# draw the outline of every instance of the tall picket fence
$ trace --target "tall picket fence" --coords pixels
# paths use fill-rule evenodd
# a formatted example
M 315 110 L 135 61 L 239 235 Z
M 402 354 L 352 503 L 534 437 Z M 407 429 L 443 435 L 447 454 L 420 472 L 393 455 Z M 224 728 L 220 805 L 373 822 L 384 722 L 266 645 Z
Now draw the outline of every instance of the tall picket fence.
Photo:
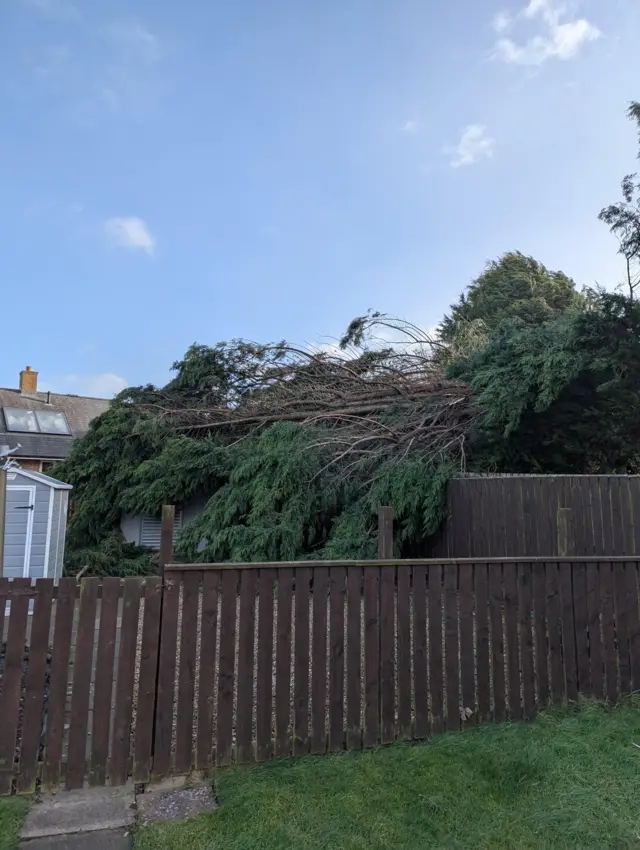
M 265 564 L 169 565 L 161 579 L 64 579 L 59 582 L 0 579 L 0 794 L 32 790 L 38 782 L 43 789 L 150 781 L 195 770 L 207 773 L 226 765 L 385 744 L 494 721 L 531 718 L 542 706 L 576 700 L 579 694 L 615 700 L 640 687 L 640 621 L 637 558 L 589 558 L 339 562 Z

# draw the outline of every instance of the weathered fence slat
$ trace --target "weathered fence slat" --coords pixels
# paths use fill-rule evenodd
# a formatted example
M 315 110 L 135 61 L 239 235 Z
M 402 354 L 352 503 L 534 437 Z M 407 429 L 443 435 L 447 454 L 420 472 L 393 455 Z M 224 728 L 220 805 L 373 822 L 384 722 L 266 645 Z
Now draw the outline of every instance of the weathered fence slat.
M 630 609 L 632 598 L 628 591 L 627 574 L 627 564 L 619 564 L 614 570 L 614 587 L 616 618 L 616 638 L 620 693 L 623 694 L 631 692 L 631 665 L 629 651 L 629 641 L 630 633 L 629 629 Z
M 427 568 L 423 566 L 413 566 L 413 681 L 415 704 L 415 720 L 413 732 L 414 738 L 421 739 L 426 738 L 430 731 L 428 693 L 428 673 L 426 594 L 426 582 Z
M 461 720 L 467 725 L 473 725 L 477 723 L 477 714 L 475 696 L 475 660 L 476 656 L 474 648 L 474 604 L 473 567 L 469 564 L 462 564 L 459 569 L 459 612 L 460 634 L 461 696 L 461 702 L 463 713 Z
M 116 633 L 118 610 L 121 582 L 119 578 L 105 578 L 102 582 L 102 597 L 100 605 L 100 621 L 96 662 L 94 701 L 91 737 L 91 765 L 89 775 L 89 783 L 93 786 L 101 786 L 105 784 L 106 778 L 109 744 Z
M 545 708 L 549 702 L 550 696 L 546 604 L 546 564 L 532 564 L 532 579 L 534 618 L 534 634 L 536 657 L 536 673 L 537 701 L 538 707 Z
M 498 722 L 504 720 L 506 707 L 505 692 L 505 663 L 503 622 L 504 588 L 502 576 L 502 565 L 492 564 L 488 569 L 490 622 L 491 627 L 492 667 L 493 705 L 493 719 Z
M 397 569 L 397 660 L 398 730 L 397 737 L 401 739 L 411 737 L 411 718 L 412 713 L 411 696 L 411 634 L 410 630 L 411 622 L 411 568 L 408 566 Z
M 362 745 L 361 698 L 361 604 L 363 589 L 363 572 L 361 567 L 348 567 L 347 572 L 347 748 L 351 750 L 359 749 Z
M 18 730 L 19 710 L 24 661 L 25 639 L 28 615 L 29 599 L 26 595 L 17 595 L 12 598 L 9 618 L 4 670 L 0 700 L 0 794 L 8 794 L 12 787 L 16 740 Z M 23 589 L 30 587 L 31 579 L 14 579 L 13 587 Z
M 590 562 L 587 566 L 587 599 L 590 669 L 593 696 L 598 699 L 602 699 L 604 691 L 604 678 L 603 674 L 604 660 L 602 641 L 600 616 L 601 604 L 599 580 L 599 564 Z
M 68 791 L 83 788 L 86 771 L 87 737 L 91 688 L 98 588 L 99 580 L 95 578 L 88 578 L 82 580 L 75 655 L 73 666 L 73 683 L 69 727 L 68 755 L 65 781 Z
M 124 584 L 118 665 L 111 755 L 109 771 L 111 785 L 123 785 L 127 782 L 130 750 L 134 682 L 141 593 L 142 585 L 140 581 L 134 578 L 126 578 Z
M 214 704 L 214 686 L 216 665 L 218 606 L 218 596 L 220 577 L 219 571 L 208 571 L 203 573 L 202 584 L 202 606 L 200 652 L 199 662 L 200 668 L 198 699 L 198 720 L 196 766 L 199 771 L 208 773 L 212 765 L 212 747 Z
M 345 741 L 344 730 L 344 616 L 345 598 L 345 567 L 335 567 L 330 569 L 330 612 L 329 635 L 330 639 L 329 660 L 329 749 L 335 751 L 343 749 Z
M 575 702 L 578 696 L 578 687 L 574 609 L 573 581 L 572 577 L 573 565 L 562 562 L 559 566 L 562 613 L 562 638 L 566 693 L 567 700 Z
M 39 579 L 36 583 L 36 595 L 34 605 L 32 626 L 30 639 L 22 724 L 22 738 L 20 754 L 20 765 L 16 785 L 17 793 L 29 793 L 34 791 L 36 782 L 39 750 L 42 735 L 46 671 L 51 618 L 53 591 L 53 579 Z M 4 601 L 0 605 L 4 608 Z
M 640 691 L 640 619 L 638 585 L 638 566 L 636 562 L 629 562 L 627 565 L 627 592 L 629 595 L 629 625 L 630 645 L 629 645 L 631 664 L 631 686 L 633 691 Z
M 326 727 L 327 670 L 327 630 L 328 568 L 320 567 L 313 571 L 313 584 L 312 679 L 311 683 L 312 701 L 311 738 L 311 752 L 315 754 L 325 753 L 327 744 Z
M 395 592 L 395 581 L 396 569 L 393 567 L 381 569 L 380 582 L 380 687 L 381 743 L 392 743 L 395 739 L 395 700 L 396 692 L 394 651 L 395 647 L 394 622 Z
M 151 777 L 152 755 L 160 634 L 160 628 L 163 587 L 161 580 L 156 576 L 145 579 L 145 587 L 140 670 L 135 728 L 133 777 L 135 782 L 141 783 L 148 782 Z
M 256 736 L 257 740 L 256 757 L 258 761 L 267 761 L 272 755 L 272 677 L 274 642 L 273 630 L 274 622 L 274 589 L 275 571 L 270 568 L 261 568 L 259 579 L 259 604 L 257 693 Z
M 171 577 L 165 583 L 162 602 L 162 606 L 155 714 L 155 733 L 153 741 L 153 775 L 158 778 L 168 775 L 171 769 L 171 748 L 172 740 L 176 663 L 180 586 L 178 581 Z
M 55 790 L 59 787 L 61 770 L 70 653 L 75 605 L 76 581 L 70 578 L 62 578 L 59 584 L 55 610 L 55 625 L 52 652 L 43 773 L 43 785 L 46 790 Z
M 446 695 L 445 699 L 446 719 L 446 726 L 448 731 L 460 730 L 460 723 L 459 672 L 458 653 L 459 649 L 458 634 L 458 593 L 457 589 L 458 581 L 458 566 L 452 565 L 444 568 L 444 606 L 445 628 L 445 681 Z
M 603 651 L 605 663 L 605 695 L 610 702 L 614 703 L 618 697 L 618 681 L 617 656 L 615 642 L 615 621 L 613 565 L 609 562 L 601 562 L 599 566 L 600 582 L 600 602 L 602 617 Z
M 380 655 L 379 634 L 379 586 L 380 568 L 369 566 L 364 568 L 364 652 L 365 670 L 364 699 L 365 703 L 364 712 L 364 746 L 372 746 L 378 743 L 380 731 L 379 720 L 379 672 L 380 668 L 379 659 Z
M 238 653 L 236 732 L 236 759 L 238 763 L 252 762 L 252 729 L 253 707 L 255 618 L 256 573 L 253 569 L 241 573 L 240 578 Z
M 589 659 L 589 635 L 587 597 L 587 576 L 586 565 L 578 563 L 573 566 L 573 602 L 575 629 L 577 672 L 577 687 L 580 693 L 590 695 L 592 690 L 591 675 Z
M 522 693 L 523 699 L 523 717 L 532 718 L 535 712 L 535 690 L 533 640 L 532 576 L 531 565 L 527 563 L 520 563 L 517 568 L 518 601 L 520 645 Z
M 303 755 L 309 752 L 310 741 L 309 736 L 309 679 L 310 661 L 309 652 L 310 648 L 309 629 L 310 588 L 309 584 L 311 571 L 306 567 L 296 568 L 295 581 L 295 644 L 294 667 L 294 730 L 293 751 L 294 755 Z
M 220 652 L 218 682 L 217 742 L 216 753 L 217 764 L 223 766 L 231 764 L 233 757 L 233 711 L 235 668 L 235 652 L 237 633 L 236 623 L 238 571 L 232 570 L 223 573 L 221 592 L 222 597 L 221 606 Z
M 518 624 L 519 613 L 518 609 L 517 564 L 503 566 L 503 577 L 505 589 L 505 614 L 506 636 L 508 693 L 509 713 L 511 719 L 518 720 L 522 718 L 522 712 Z
M 476 655 L 478 698 L 478 717 L 479 721 L 489 720 L 491 713 L 490 644 L 489 639 L 488 586 L 487 565 L 483 563 L 473 564 L 474 574 L 475 605 L 476 623 Z
M 178 674 L 178 694 L 176 728 L 176 741 L 174 770 L 178 775 L 190 772 L 193 761 L 193 720 L 197 643 L 199 598 L 201 573 L 194 572 L 185 575 L 183 582 L 183 591 L 180 646 L 180 662 Z
M 546 602 L 548 624 L 550 666 L 551 678 L 551 697 L 554 703 L 561 703 L 565 698 L 565 687 L 562 648 L 562 611 L 558 570 L 558 563 L 554 561 L 546 564 L 547 597 Z
M 277 628 L 275 702 L 275 732 L 276 736 L 275 755 L 279 757 L 291 755 L 290 712 L 292 613 L 293 569 L 281 567 L 278 571 L 277 586 Z
M 428 569 L 429 647 L 429 672 L 431 715 L 431 726 L 434 733 L 442 732 L 444 728 L 444 702 L 443 698 L 444 680 L 443 657 L 443 640 L 442 582 L 443 570 L 442 565 L 432 565 Z

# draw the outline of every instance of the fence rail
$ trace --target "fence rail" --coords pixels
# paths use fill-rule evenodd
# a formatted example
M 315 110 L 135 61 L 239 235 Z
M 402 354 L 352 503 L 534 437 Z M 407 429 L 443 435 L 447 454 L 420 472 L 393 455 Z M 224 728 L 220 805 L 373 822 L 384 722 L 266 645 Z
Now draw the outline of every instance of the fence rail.
M 50 580 L 0 580 L 0 718 L 0 794 L 33 789 L 39 779 L 43 788 L 122 784 L 131 776 L 135 782 L 277 757 L 353 749 L 467 727 L 491 720 L 530 718 L 546 704 L 575 700 L 580 693 L 614 701 L 640 686 L 640 629 L 639 558 L 584 558 L 314 562 L 278 564 L 168 565 L 164 579 L 62 579 L 57 589 Z

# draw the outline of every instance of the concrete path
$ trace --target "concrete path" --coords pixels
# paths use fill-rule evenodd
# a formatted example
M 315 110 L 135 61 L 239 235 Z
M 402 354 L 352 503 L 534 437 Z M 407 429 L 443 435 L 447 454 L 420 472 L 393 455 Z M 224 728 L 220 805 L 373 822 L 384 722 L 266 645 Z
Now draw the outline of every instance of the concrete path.
M 19 850 L 131 850 L 133 845 L 130 833 L 126 830 L 103 830 L 92 832 L 39 838 L 21 842 Z
M 131 847 L 131 839 L 127 834 L 133 826 L 135 815 L 135 797 L 133 785 L 122 788 L 97 788 L 43 795 L 41 799 L 30 808 L 21 835 L 21 848 L 39 850 L 50 847 L 55 848 L 109 850 L 125 850 Z

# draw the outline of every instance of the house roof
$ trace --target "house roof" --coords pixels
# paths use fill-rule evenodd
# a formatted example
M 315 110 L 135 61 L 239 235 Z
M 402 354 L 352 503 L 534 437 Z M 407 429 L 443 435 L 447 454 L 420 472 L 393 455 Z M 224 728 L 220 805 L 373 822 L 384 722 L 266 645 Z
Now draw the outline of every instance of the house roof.
M 60 411 L 65 414 L 72 436 L 47 434 L 9 432 L 5 431 L 4 417 L 0 416 L 0 442 L 13 446 L 20 442 L 21 448 L 12 453 L 12 457 L 58 460 L 67 456 L 72 439 L 82 437 L 87 431 L 92 420 L 107 410 L 110 404 L 108 399 L 43 392 L 29 392 L 6 388 L 0 388 L 0 407 L 16 408 L 29 410 Z
M 62 490 L 72 490 L 72 485 L 62 482 L 57 479 L 35 471 L 27 470 L 18 467 L 8 470 L 8 479 L 11 478 L 12 473 L 46 485 L 53 489 Z

